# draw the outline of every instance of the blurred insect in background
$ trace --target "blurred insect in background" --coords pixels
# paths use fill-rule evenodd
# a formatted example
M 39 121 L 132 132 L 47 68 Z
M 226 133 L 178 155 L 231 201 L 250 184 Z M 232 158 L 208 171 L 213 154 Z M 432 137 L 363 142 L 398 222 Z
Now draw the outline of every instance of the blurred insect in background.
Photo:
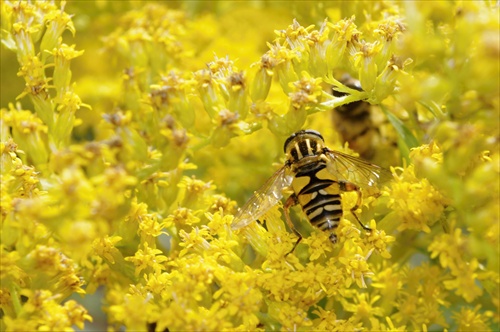
M 368 231 L 372 230 L 361 222 L 355 213 L 362 203 L 362 191 L 369 196 L 378 193 L 377 185 L 391 179 L 391 173 L 385 169 L 344 153 L 332 150 L 325 146 L 324 140 L 319 132 L 312 130 L 302 130 L 293 134 L 285 141 L 284 148 L 286 155 L 286 162 L 246 203 L 236 214 L 232 229 L 238 229 L 243 228 L 261 217 L 281 200 L 284 190 L 292 192 L 286 201 L 284 208 L 285 219 L 290 228 L 299 238 L 290 252 L 294 251 L 302 238 L 300 234 L 295 228 L 290 218 L 289 209 L 298 203 L 312 225 L 322 230 L 330 233 L 329 238 L 332 243 L 337 243 L 337 236 L 334 231 L 338 226 L 343 215 L 341 192 L 357 192 L 357 200 L 355 204 L 350 210 L 362 228 Z
M 347 142 L 350 148 L 358 153 L 364 159 L 373 160 L 378 148 L 382 149 L 390 145 L 395 146 L 395 142 L 388 138 L 387 131 L 384 126 L 388 123 L 382 113 L 376 106 L 364 101 L 360 100 L 334 108 L 332 114 L 332 119 L 335 129 L 339 133 L 343 143 Z M 358 91 L 363 91 L 359 81 L 346 74 L 340 80 L 345 86 Z M 329 85 L 330 92 L 336 97 L 341 97 L 346 95 L 346 93 L 337 91 Z

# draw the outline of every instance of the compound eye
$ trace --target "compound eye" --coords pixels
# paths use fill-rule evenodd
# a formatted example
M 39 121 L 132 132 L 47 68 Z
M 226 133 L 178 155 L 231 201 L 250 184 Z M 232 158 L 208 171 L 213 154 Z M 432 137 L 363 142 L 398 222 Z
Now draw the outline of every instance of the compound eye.
M 298 131 L 300 132 L 297 132 L 293 134 L 288 137 L 284 144 L 284 150 L 285 154 L 287 150 L 287 147 L 289 144 L 293 139 L 294 138 L 303 131 Z

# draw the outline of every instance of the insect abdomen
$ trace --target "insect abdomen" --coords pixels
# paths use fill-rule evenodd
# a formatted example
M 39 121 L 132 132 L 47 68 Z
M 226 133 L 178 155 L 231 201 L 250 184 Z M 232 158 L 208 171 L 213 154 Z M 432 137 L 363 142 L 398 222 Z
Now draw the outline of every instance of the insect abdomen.
M 312 225 L 324 231 L 331 230 L 337 228 L 343 213 L 342 212 L 340 190 L 338 182 L 329 176 L 321 176 L 328 174 L 326 170 L 326 165 L 320 164 L 315 168 L 297 172 L 294 182 L 292 185 L 297 197 L 298 201 L 307 217 Z
M 342 216 L 341 199 L 339 194 L 329 194 L 327 190 L 322 189 L 312 195 L 313 197 L 308 204 L 303 206 L 303 211 L 307 216 L 312 225 L 324 231 L 333 229 L 337 227 Z

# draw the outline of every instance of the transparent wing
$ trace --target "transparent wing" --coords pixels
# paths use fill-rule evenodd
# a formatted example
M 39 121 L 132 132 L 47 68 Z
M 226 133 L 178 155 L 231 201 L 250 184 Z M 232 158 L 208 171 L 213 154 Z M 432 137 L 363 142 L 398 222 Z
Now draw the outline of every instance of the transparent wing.
M 274 173 L 272 177 L 268 179 L 264 185 L 258 190 L 254 194 L 237 213 L 232 225 L 232 229 L 238 229 L 246 226 L 259 218 L 280 201 L 283 196 L 282 191 L 283 189 L 291 184 L 293 177 L 286 174 L 286 166 L 284 166 Z
M 359 158 L 342 153 L 338 151 L 330 150 L 326 154 L 330 161 L 327 165 L 329 171 L 340 180 L 344 180 L 355 184 L 361 188 L 366 196 L 370 196 L 378 194 L 380 185 L 393 179 L 390 171 L 386 169 L 363 160 Z

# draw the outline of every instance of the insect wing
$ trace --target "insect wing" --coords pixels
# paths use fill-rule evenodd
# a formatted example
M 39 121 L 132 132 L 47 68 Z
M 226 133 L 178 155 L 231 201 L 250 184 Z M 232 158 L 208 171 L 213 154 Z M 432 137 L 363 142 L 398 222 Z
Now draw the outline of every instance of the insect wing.
M 232 227 L 234 229 L 239 229 L 244 227 L 261 217 L 270 209 L 280 201 L 283 196 L 282 191 L 283 189 L 291 184 L 293 177 L 286 174 L 286 167 L 284 166 L 273 174 L 273 176 L 267 180 L 265 184 L 258 190 L 253 195 L 238 212 L 235 217 Z
M 330 162 L 327 165 L 328 170 L 340 180 L 344 180 L 353 183 L 362 188 L 367 196 L 371 196 L 379 193 L 379 186 L 384 183 L 389 181 L 392 177 L 391 172 L 386 169 L 363 160 L 359 158 L 336 151 L 331 150 L 326 154 Z

